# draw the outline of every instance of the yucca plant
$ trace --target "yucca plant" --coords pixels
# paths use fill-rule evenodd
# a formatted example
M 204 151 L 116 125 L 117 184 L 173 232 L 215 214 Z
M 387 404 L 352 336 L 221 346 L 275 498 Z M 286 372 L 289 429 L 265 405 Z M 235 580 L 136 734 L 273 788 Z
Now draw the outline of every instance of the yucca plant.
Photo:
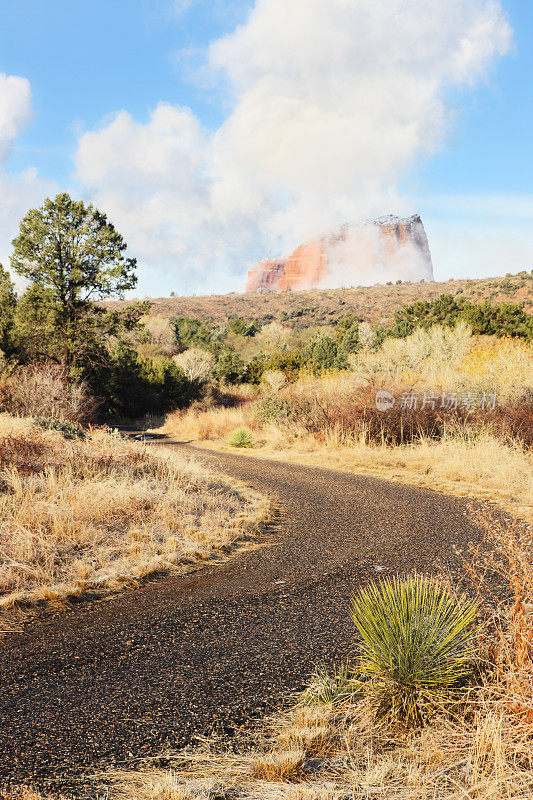
M 470 673 L 475 654 L 476 626 L 475 622 L 478 604 L 465 598 L 456 598 L 437 581 L 418 576 L 403 578 L 392 578 L 368 585 L 351 598 L 351 616 L 361 638 L 361 646 L 357 670 L 379 717 L 406 726 L 422 724 L 431 712 L 445 703 Z
M 246 428 L 237 428 L 228 435 L 227 439 L 227 443 L 232 446 L 237 447 L 252 447 L 253 444 L 250 431 Z

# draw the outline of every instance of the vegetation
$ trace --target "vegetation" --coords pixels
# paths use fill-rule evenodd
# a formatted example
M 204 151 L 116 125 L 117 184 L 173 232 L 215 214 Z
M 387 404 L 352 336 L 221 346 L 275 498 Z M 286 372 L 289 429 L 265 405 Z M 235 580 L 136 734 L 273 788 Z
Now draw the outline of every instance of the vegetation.
M 361 691 L 368 695 L 375 706 L 378 719 L 386 718 L 390 723 L 411 726 L 421 723 L 443 707 L 452 688 L 457 688 L 470 673 L 475 654 L 475 623 L 477 603 L 463 599 L 458 601 L 438 582 L 418 576 L 401 579 L 394 578 L 364 587 L 351 600 L 351 616 L 361 640 L 361 653 L 355 670 L 361 681 Z
M 28 280 L 33 291 L 38 291 L 53 328 L 57 358 L 68 370 L 80 357 L 80 350 L 85 351 L 93 342 L 86 337 L 89 330 L 93 335 L 97 324 L 94 317 L 102 313 L 93 301 L 114 295 L 122 296 L 124 291 L 134 287 L 137 280 L 135 273 L 136 261 L 123 255 L 127 245 L 106 216 L 94 208 L 72 200 L 67 193 L 57 195 L 54 200 L 47 199 L 41 208 L 30 210 L 21 222 L 19 235 L 14 239 L 11 265 L 15 272 Z
M 493 498 L 529 519 L 533 519 L 533 497 L 530 477 L 533 466 L 533 345 L 522 339 L 474 337 L 462 322 L 455 327 L 433 326 L 427 330 L 421 328 L 405 339 L 387 338 L 379 348 L 367 347 L 348 357 L 349 369 L 316 375 L 302 370 L 295 381 L 290 372 L 267 370 L 255 393 L 240 393 L 235 388 L 233 407 L 197 406 L 168 415 L 163 430 L 185 438 L 224 446 L 226 438 L 236 427 L 248 428 L 254 437 L 254 453 L 314 464 L 367 472 L 402 481 L 412 481 L 448 492 Z M 377 390 L 388 390 L 395 401 L 385 412 L 376 406 Z
M 253 446 L 251 435 L 249 430 L 245 428 L 237 428 L 228 435 L 227 442 L 230 446 L 237 447 L 244 447 L 248 448 Z
M 157 298 L 152 301 L 152 314 L 160 318 L 187 317 L 197 319 L 211 328 L 226 327 L 229 317 L 239 317 L 249 323 L 256 321 L 263 326 L 273 323 L 295 330 L 335 325 L 338 320 L 350 315 L 375 327 L 389 327 L 394 321 L 394 312 L 421 300 L 431 301 L 444 294 L 461 297 L 480 305 L 487 300 L 494 305 L 507 302 L 523 304 L 526 312 L 533 313 L 533 271 L 523 271 L 509 277 L 451 280 L 444 282 L 428 282 L 414 283 L 406 281 L 398 285 L 379 285 L 300 291 L 241 294 L 233 293 L 225 295 Z M 106 306 L 117 309 L 124 308 L 125 302 L 112 301 Z
M 18 300 L 8 273 L 0 268 L 0 407 L 7 412 L 55 417 L 82 422 L 92 418 L 135 418 L 183 407 L 199 397 L 202 378 L 186 376 L 184 371 L 166 355 L 143 356 L 142 349 L 151 333 L 143 322 L 151 304 L 136 302 L 119 311 L 106 309 L 96 301 L 113 296 L 119 296 L 136 285 L 135 259 L 125 257 L 126 243 L 106 217 L 95 208 L 73 201 L 68 194 L 60 194 L 53 200 L 47 199 L 41 208 L 31 210 L 21 222 L 19 235 L 13 242 L 12 268 L 30 282 Z
M 146 447 L 99 427 L 83 431 L 69 423 L 47 419 L 27 420 L 0 414 L 0 536 L 2 540 L 2 560 L 0 564 L 0 624 L 7 621 L 10 609 L 43 601 L 115 591 L 160 571 L 183 571 L 231 547 L 253 532 L 266 514 L 266 502 L 260 496 L 214 475 L 180 455 Z
M 273 315 L 281 296 L 275 294 L 264 298 L 272 311 L 250 314 L 254 301 L 241 299 L 246 313 L 238 313 L 232 308 L 240 302 L 228 295 L 227 313 L 221 318 L 183 314 L 168 318 L 149 302 L 115 303 L 109 301 L 136 286 L 135 259 L 126 257 L 127 244 L 102 212 L 62 193 L 25 215 L 13 244 L 12 269 L 30 282 L 18 299 L 7 271 L 0 269 L 0 408 L 13 413 L 33 413 L 83 422 L 92 419 L 139 418 L 185 408 L 208 397 L 227 395 L 226 388 L 246 383 L 256 387 L 274 380 L 279 389 L 311 373 L 317 376 L 354 369 L 354 358 L 360 366 L 370 354 L 387 348 L 387 343 L 417 331 L 430 330 L 437 322 L 450 329 L 469 324 L 476 333 L 529 341 L 533 330 L 527 302 L 533 278 L 527 273 L 506 280 L 505 302 L 491 306 L 487 297 L 480 305 L 462 296 L 443 295 L 399 308 L 391 325 L 369 325 L 348 301 L 349 289 L 337 295 L 323 294 L 325 301 L 337 297 L 338 311 L 323 313 L 315 297 L 306 310 L 299 305 L 305 293 L 283 298 L 286 308 Z M 54 384 L 62 383 L 64 397 L 77 392 L 85 398 L 77 418 L 74 404 L 47 402 L 46 381 L 36 379 L 55 364 Z M 20 398 L 24 381 L 43 393 L 34 404 Z M 393 306 L 404 285 L 384 289 Z M 509 286 L 517 299 L 523 291 L 523 301 L 509 302 Z M 421 284 L 408 292 L 427 291 Z
M 432 301 L 419 301 L 395 313 L 394 323 L 388 331 L 388 335 L 402 338 L 411 334 L 419 327 L 428 328 L 437 324 L 453 327 L 461 321 L 467 324 L 475 335 L 491 335 L 511 337 L 520 337 L 529 340 L 533 339 L 533 315 L 527 313 L 520 304 L 506 302 L 493 305 L 487 299 L 481 304 L 474 303 L 463 297 L 455 298 L 451 295 L 444 294 Z

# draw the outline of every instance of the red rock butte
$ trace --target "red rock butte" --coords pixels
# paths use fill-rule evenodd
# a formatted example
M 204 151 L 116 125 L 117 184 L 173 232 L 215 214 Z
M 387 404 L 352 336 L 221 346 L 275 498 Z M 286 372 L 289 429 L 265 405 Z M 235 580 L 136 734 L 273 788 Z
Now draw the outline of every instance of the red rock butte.
M 356 279 L 357 283 L 374 283 L 391 278 L 418 279 L 433 280 L 433 268 L 427 236 L 420 215 L 414 215 L 408 218 L 388 216 L 364 223 L 343 225 L 336 233 L 306 242 L 285 258 L 263 260 L 249 270 L 246 291 L 282 291 L 286 289 L 310 289 L 334 284 L 341 285 L 344 278 Z M 409 271 L 413 266 L 416 261 L 416 275 Z

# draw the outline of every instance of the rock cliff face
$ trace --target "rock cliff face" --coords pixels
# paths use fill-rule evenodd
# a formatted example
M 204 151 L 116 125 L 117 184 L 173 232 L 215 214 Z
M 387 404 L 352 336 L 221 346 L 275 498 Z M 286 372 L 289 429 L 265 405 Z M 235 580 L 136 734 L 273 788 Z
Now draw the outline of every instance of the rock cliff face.
M 391 280 L 433 280 L 433 269 L 427 236 L 421 218 L 417 215 L 404 219 L 388 216 L 370 222 L 354 225 L 345 225 L 335 234 L 309 241 L 299 247 L 287 258 L 262 260 L 248 272 L 247 292 L 292 289 L 330 288 L 349 285 L 364 285 Z

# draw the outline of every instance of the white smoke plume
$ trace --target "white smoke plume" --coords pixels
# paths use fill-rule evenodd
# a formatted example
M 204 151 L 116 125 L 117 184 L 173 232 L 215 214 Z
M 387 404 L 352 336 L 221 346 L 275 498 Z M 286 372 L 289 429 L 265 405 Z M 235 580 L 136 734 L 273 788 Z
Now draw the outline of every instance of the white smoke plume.
M 406 241 L 391 247 L 390 238 L 385 235 L 381 226 L 373 224 L 362 224 L 348 228 L 344 237 L 330 243 L 326 248 L 328 271 L 327 277 L 320 284 L 321 288 L 335 288 L 343 286 L 365 286 L 399 280 L 408 281 L 433 280 L 433 272 L 431 260 L 413 241 Z M 305 285 L 299 288 L 310 288 Z

